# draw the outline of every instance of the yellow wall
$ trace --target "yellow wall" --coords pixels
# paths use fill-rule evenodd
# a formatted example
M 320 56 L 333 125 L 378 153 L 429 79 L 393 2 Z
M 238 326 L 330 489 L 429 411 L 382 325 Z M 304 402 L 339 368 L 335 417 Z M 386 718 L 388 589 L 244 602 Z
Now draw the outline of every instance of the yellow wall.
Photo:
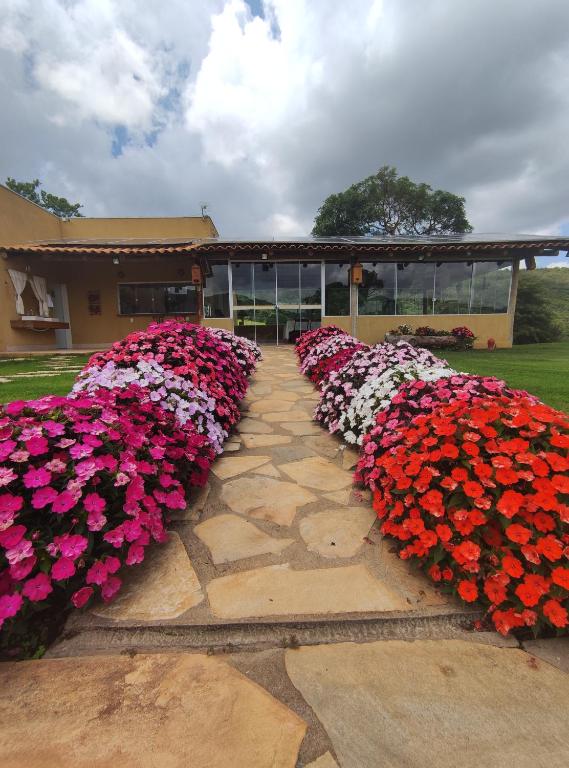
M 205 327 L 219 328 L 233 332 L 234 328 L 234 324 L 232 318 L 202 318 L 202 325 L 207 326 Z
M 33 241 L 50 239 L 59 240 L 62 236 L 60 219 L 5 187 L 0 184 L 0 245 L 16 244 Z
M 216 237 L 217 231 L 210 217 L 198 217 L 114 218 L 73 218 L 66 222 L 61 223 L 64 240 L 117 240 L 130 238 L 146 240 L 183 239 Z
M 510 316 L 507 312 L 503 314 L 452 315 L 358 316 L 357 321 L 357 337 L 365 343 L 372 344 L 383 341 L 385 333 L 401 324 L 408 324 L 414 329 L 420 326 L 429 325 L 439 330 L 449 330 L 458 326 L 467 326 L 476 336 L 475 348 L 486 348 L 488 339 L 493 337 L 498 347 L 512 347 Z
M 351 333 L 351 316 L 326 316 L 322 318 L 321 326 L 330 325 L 335 325 L 339 327 L 349 333 Z

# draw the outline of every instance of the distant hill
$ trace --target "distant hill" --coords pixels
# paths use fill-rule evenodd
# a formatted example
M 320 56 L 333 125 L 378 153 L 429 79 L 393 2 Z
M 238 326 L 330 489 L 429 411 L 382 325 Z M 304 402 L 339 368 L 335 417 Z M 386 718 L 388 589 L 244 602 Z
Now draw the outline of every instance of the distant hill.
M 569 338 L 569 268 L 558 267 L 537 269 L 532 271 L 520 270 L 520 285 L 535 287 L 542 290 L 547 297 L 548 303 L 556 322 L 561 329 L 564 338 Z

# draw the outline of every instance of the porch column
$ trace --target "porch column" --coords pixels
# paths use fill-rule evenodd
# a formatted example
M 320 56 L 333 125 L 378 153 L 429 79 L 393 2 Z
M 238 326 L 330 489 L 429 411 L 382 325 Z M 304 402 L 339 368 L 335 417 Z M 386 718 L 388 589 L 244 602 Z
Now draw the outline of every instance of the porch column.
M 515 314 L 519 276 L 519 269 L 520 259 L 514 259 L 512 266 L 512 274 L 508 308 L 509 334 L 509 339 L 510 345 L 513 345 L 513 334 Z

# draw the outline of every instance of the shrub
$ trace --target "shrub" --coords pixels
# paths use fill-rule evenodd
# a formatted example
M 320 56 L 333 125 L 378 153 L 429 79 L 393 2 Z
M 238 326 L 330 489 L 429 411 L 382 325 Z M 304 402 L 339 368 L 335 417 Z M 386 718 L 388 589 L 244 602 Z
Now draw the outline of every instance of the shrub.
M 295 350 L 301 362 L 312 349 L 328 338 L 338 335 L 348 335 L 346 331 L 332 324 L 303 332 L 299 337 L 295 343 Z

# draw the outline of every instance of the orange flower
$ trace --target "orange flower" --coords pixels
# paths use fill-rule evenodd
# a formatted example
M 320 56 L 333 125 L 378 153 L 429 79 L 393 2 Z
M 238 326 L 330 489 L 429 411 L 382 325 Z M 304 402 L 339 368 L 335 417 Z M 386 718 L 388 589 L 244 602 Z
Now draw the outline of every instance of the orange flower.
M 435 526 L 436 532 L 440 540 L 444 542 L 448 542 L 452 537 L 452 530 L 448 525 L 444 524 L 439 524 Z
M 495 476 L 496 480 L 500 483 L 504 485 L 512 485 L 516 483 L 519 478 L 518 473 L 510 469 L 497 469 Z
M 551 576 L 553 583 L 564 588 L 564 589 L 569 590 L 569 569 L 562 567 L 558 567 L 552 570 Z
M 504 584 L 494 576 L 487 578 L 484 584 L 484 592 L 492 604 L 499 605 L 506 600 L 507 594 Z
M 478 589 L 474 581 L 467 580 L 461 580 L 458 585 L 458 592 L 460 596 L 463 600 L 467 602 L 471 602 L 475 601 L 478 597 Z
M 499 499 L 496 506 L 497 506 L 498 511 L 506 517 L 510 519 L 517 513 L 524 502 L 525 499 L 523 495 L 513 490 L 506 490 Z
M 477 498 L 483 495 L 483 490 L 482 486 L 478 483 L 474 481 L 466 481 L 463 486 L 464 493 L 468 496 L 472 498 Z
M 543 613 L 555 627 L 562 628 L 568 625 L 568 614 L 566 609 L 555 599 L 549 599 L 543 606 Z
M 507 527 L 505 531 L 507 538 L 514 542 L 521 544 L 525 544 L 530 541 L 531 535 L 531 531 L 527 528 L 521 525 L 517 524 L 512 524 Z
M 455 547 L 453 551 L 453 558 L 462 565 L 470 561 L 477 561 L 480 557 L 481 551 L 479 546 L 470 540 L 465 540 Z
M 502 567 L 505 572 L 509 575 L 515 578 L 519 578 L 523 575 L 524 571 L 521 561 L 517 558 L 510 555 L 506 555 L 502 561 Z
M 538 552 L 552 562 L 554 562 L 560 559 L 563 553 L 563 548 L 560 541 L 552 535 L 548 535 L 539 539 L 536 546 Z
M 534 517 L 533 523 L 536 529 L 541 532 L 546 533 L 555 529 L 555 523 L 551 515 L 541 511 L 538 511 Z

